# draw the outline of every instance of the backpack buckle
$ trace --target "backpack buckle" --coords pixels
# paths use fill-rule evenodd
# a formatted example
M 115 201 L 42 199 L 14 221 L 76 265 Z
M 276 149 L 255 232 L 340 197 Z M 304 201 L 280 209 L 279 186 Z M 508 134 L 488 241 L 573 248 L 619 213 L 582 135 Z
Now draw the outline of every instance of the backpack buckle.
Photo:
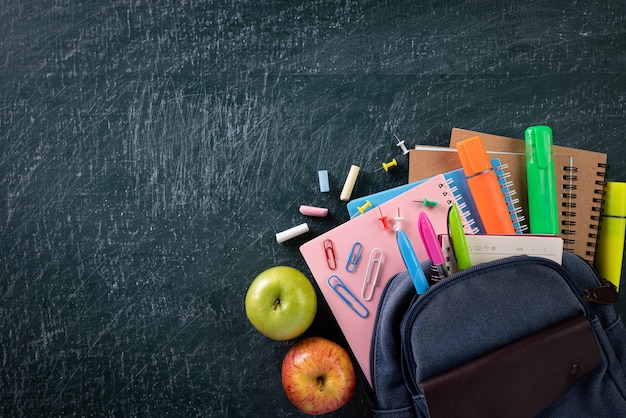
M 617 289 L 614 285 L 603 278 L 602 285 L 598 287 L 589 289 L 581 289 L 583 299 L 588 302 L 591 302 L 605 304 L 614 304 L 618 302 L 619 296 Z

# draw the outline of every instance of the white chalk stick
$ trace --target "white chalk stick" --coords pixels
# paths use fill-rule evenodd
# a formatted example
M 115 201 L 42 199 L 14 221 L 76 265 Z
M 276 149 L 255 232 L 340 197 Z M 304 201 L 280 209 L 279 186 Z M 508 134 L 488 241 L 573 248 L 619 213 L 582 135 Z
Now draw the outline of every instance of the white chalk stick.
M 325 217 L 327 216 L 329 211 L 327 208 L 317 207 L 313 206 L 301 205 L 299 209 L 299 210 L 302 215 L 316 217 Z
M 308 223 L 303 223 L 301 224 L 276 234 L 276 239 L 278 243 L 282 243 L 305 233 L 309 231 Z
M 319 182 L 320 192 L 329 192 L 329 184 L 328 171 L 326 170 L 319 170 L 318 173 Z
M 357 165 L 352 165 L 350 169 L 346 180 L 343 187 L 340 197 L 341 201 L 349 201 L 354 187 L 361 167 L 355 166 Z

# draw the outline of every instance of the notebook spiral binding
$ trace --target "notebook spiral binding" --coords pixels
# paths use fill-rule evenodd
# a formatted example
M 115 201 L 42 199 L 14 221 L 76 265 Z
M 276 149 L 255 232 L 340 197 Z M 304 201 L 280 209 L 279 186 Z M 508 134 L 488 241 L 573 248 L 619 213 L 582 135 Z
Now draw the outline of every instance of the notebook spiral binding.
M 449 187 L 452 194 L 451 198 L 447 200 L 447 203 L 450 204 L 455 201 L 461 213 L 466 220 L 463 226 L 468 226 L 471 230 L 474 235 L 480 232 L 479 228 L 476 226 L 476 222 L 471 211 L 469 210 L 467 202 L 466 203 L 463 197 L 459 192 L 459 188 L 455 184 L 454 178 L 450 177 L 446 177 L 446 182 Z M 444 197 L 446 194 L 444 191 Z
M 562 188 L 565 191 L 560 194 L 565 201 L 561 203 L 562 209 L 560 213 L 560 223 L 563 228 L 559 231 L 564 241 L 564 248 L 568 251 L 573 252 L 572 246 L 576 243 L 575 235 L 576 231 L 575 229 L 578 223 L 576 217 L 576 212 L 573 210 L 576 206 L 577 193 L 573 192 L 579 188 L 575 182 L 579 179 L 576 173 L 578 172 L 578 168 L 573 166 L 563 166 L 561 170 L 565 173 L 562 176 L 563 181 Z
M 595 173 L 598 178 L 594 181 L 594 185 L 591 212 L 589 219 L 589 225 L 579 225 L 579 221 L 576 213 L 578 193 L 578 167 L 574 166 L 562 166 L 562 188 L 561 197 L 563 198 L 560 222 L 562 228 L 560 232 L 564 240 L 564 249 L 568 251 L 573 252 L 572 246 L 576 244 L 577 237 L 575 236 L 579 226 L 588 228 L 587 236 L 579 238 L 586 241 L 585 255 L 591 259 L 595 256 L 596 241 L 598 237 L 599 222 L 604 199 L 604 190 L 607 165 L 599 162 Z M 586 222 L 582 218 L 580 222 Z
M 515 230 L 518 235 L 528 230 L 528 225 L 525 224 L 526 219 L 521 214 L 523 209 L 519 205 L 520 199 L 516 197 L 517 191 L 512 189 L 514 183 L 509 179 L 511 176 L 510 172 L 504 171 L 508 169 L 508 164 L 500 164 L 494 168 L 494 171 L 503 194 Z
M 602 212 L 602 208 L 604 204 L 605 189 L 606 183 L 605 179 L 608 168 L 608 165 L 603 163 L 599 163 L 596 175 L 599 178 L 595 180 L 594 184 L 600 188 L 594 188 L 594 193 L 596 196 L 592 198 L 593 205 L 591 210 L 595 213 L 591 216 L 592 222 L 589 226 L 588 238 L 591 240 L 587 242 L 588 251 L 587 249 L 586 253 L 589 257 L 595 257 L 595 252 L 598 235 L 599 226 Z
M 595 251 L 598 234 L 596 232 L 599 228 L 600 218 L 604 197 L 604 188 L 606 184 L 605 178 L 608 165 L 600 163 L 596 172 L 597 179 L 594 182 L 595 186 L 599 186 L 598 188 L 594 188 L 593 192 L 596 196 L 592 198 L 593 205 L 591 209 L 593 213 L 591 216 L 591 222 L 589 226 L 589 231 L 587 238 L 591 239 L 586 242 L 587 247 L 586 254 L 591 257 L 595 257 Z

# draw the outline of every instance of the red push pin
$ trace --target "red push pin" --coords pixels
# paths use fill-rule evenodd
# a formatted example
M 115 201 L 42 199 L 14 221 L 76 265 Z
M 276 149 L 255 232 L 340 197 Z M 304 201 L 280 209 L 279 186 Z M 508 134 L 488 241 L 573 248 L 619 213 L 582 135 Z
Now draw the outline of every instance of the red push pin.
M 377 219 L 379 219 L 381 221 L 383 229 L 385 230 L 389 230 L 390 228 L 388 221 L 388 217 L 383 215 L 380 205 L 378 208 L 381 215 L 381 217 Z

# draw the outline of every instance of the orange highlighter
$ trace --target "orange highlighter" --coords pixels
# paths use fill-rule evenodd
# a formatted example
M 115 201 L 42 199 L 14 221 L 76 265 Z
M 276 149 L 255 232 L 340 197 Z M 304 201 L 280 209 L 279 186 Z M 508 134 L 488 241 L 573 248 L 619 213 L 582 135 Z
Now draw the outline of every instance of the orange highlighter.
M 480 137 L 476 136 L 457 143 L 458 153 L 471 193 L 487 234 L 515 234 L 515 230 L 503 195 L 488 155 Z

